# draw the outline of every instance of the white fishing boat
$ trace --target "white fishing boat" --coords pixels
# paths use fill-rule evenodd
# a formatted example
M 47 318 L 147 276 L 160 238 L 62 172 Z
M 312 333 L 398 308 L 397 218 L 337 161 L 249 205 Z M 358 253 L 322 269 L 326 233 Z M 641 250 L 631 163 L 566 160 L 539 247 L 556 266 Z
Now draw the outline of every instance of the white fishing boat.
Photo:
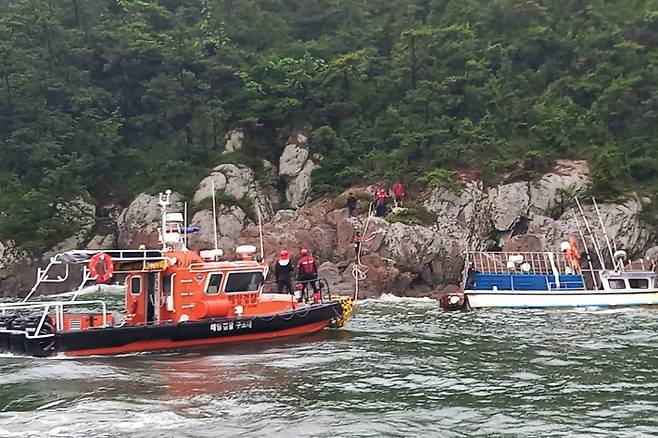
M 577 201 L 585 231 L 581 229 L 575 211 L 572 211 L 579 229 L 580 244 L 574 236 L 560 245 L 561 252 L 468 252 L 465 256 L 465 265 L 462 292 L 446 294 L 440 300 L 441 307 L 447 310 L 485 308 L 556 308 L 649 306 L 658 304 L 658 281 L 656 273 L 642 262 L 632 263 L 628 262 L 626 252 L 617 248 L 614 242 L 608 236 L 594 201 L 599 223 L 596 230 L 591 227 L 582 211 L 581 204 Z M 603 236 L 604 243 L 600 244 L 597 232 Z M 591 255 L 587 243 L 593 248 Z M 584 257 L 579 256 L 582 247 Z

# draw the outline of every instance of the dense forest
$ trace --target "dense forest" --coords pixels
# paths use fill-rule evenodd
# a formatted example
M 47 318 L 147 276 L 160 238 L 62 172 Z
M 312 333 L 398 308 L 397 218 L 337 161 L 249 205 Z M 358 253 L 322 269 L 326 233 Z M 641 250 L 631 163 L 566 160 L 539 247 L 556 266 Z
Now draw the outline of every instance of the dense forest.
M 35 0 L 0 0 L 0 239 L 12 238 L 25 248 L 35 252 L 73 232 L 59 215 L 58 203 L 85 194 L 98 203 L 129 201 L 135 193 L 165 186 L 189 192 L 210 167 L 228 159 L 258 166 L 257 156 L 276 161 L 291 130 L 304 129 L 311 133 L 311 148 L 326 157 L 312 178 L 316 195 L 368 180 L 405 175 L 408 183 L 440 184 L 456 169 L 472 169 L 488 182 L 504 171 L 524 171 L 530 178 L 558 157 L 589 158 L 593 177 L 592 192 L 611 198 L 629 188 L 651 192 L 658 186 L 658 0 Z M 225 134 L 236 127 L 245 130 L 248 148 L 243 154 L 222 155 Z

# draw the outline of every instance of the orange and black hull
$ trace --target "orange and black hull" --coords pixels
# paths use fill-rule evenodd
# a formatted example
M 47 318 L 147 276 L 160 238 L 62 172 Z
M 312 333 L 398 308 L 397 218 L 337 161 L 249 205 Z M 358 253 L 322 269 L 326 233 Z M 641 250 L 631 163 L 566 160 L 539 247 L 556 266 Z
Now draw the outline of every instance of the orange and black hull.
M 217 318 L 177 323 L 165 323 L 131 326 L 100 328 L 56 333 L 52 345 L 48 345 L 48 351 L 43 351 L 43 343 L 30 345 L 30 340 L 25 341 L 25 350 L 22 354 L 45 356 L 53 354 L 61 354 L 73 356 L 108 355 L 160 350 L 168 350 L 233 342 L 251 341 L 309 334 L 323 329 L 342 314 L 340 302 L 329 302 L 274 315 L 233 318 Z

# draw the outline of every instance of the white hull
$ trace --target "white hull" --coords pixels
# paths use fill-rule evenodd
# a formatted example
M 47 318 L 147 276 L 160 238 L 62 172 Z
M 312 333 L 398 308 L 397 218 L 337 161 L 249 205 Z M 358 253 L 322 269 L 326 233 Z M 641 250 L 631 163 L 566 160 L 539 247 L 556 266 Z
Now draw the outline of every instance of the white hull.
M 602 291 L 524 291 L 504 291 L 478 290 L 465 292 L 470 308 L 538 308 L 601 307 L 618 307 L 637 306 L 658 305 L 658 290 L 651 289 L 644 291 L 622 291 L 618 292 Z

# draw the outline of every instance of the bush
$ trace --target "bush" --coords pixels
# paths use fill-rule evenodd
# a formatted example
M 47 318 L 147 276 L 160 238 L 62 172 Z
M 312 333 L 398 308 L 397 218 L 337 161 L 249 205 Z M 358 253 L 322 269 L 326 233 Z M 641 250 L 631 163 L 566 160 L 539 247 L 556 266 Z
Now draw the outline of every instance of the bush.
M 414 203 L 407 208 L 402 209 L 396 213 L 391 213 L 387 215 L 386 220 L 390 222 L 400 222 L 409 225 L 431 225 L 435 223 L 437 218 L 436 214 L 427 210 L 422 204 Z
M 459 196 L 463 193 L 464 187 L 463 182 L 459 180 L 455 171 L 453 171 L 441 168 L 437 168 L 428 172 L 424 176 L 419 178 L 419 182 L 423 183 L 432 188 L 444 188 L 452 190 L 455 194 Z
M 627 186 L 630 176 L 627 162 L 625 156 L 618 151 L 615 147 L 608 147 L 600 151 L 601 152 L 591 161 L 590 182 L 588 189 L 590 195 L 601 200 L 616 200 Z

